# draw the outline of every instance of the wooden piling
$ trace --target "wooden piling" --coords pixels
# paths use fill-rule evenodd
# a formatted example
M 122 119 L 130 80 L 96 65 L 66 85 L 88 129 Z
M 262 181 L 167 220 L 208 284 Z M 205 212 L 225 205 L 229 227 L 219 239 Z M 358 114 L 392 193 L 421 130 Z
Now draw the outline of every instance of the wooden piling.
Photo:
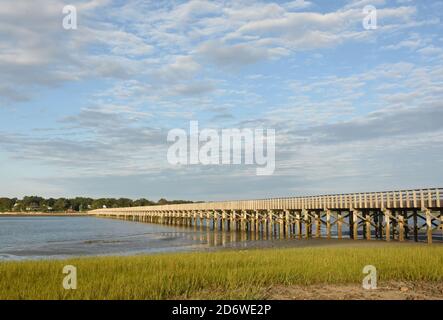
M 385 220 L 385 233 L 386 241 L 390 241 L 391 237 L 390 230 L 390 211 L 386 209 L 384 212 Z
M 327 239 L 331 239 L 331 223 L 330 219 L 331 215 L 331 211 L 328 209 L 325 210 L 326 214 L 326 231 Z
M 365 226 L 366 236 L 365 234 L 366 240 L 371 240 L 371 216 L 370 212 L 366 212 L 365 221 Z
M 299 239 L 302 239 L 302 227 L 301 216 L 299 212 L 297 212 L 296 215 L 296 223 L 297 235 Z
M 358 217 L 357 212 L 355 209 L 352 213 L 353 219 L 353 239 L 356 240 L 358 239 Z
M 399 236 L 399 241 L 402 242 L 404 241 L 404 217 L 402 215 L 398 215 L 398 220 Z
M 338 239 L 342 239 L 342 216 L 341 211 L 338 211 L 337 214 L 337 235 Z
M 432 217 L 430 209 L 426 208 L 421 209 L 424 211 L 426 219 L 427 233 L 427 242 L 428 244 L 432 244 L 432 237 L 433 231 L 432 233 L 433 228 L 432 223 Z
M 315 236 L 316 238 L 320 238 L 321 236 L 321 219 L 320 214 L 321 213 L 317 212 L 315 214 L 316 227 L 316 231 Z

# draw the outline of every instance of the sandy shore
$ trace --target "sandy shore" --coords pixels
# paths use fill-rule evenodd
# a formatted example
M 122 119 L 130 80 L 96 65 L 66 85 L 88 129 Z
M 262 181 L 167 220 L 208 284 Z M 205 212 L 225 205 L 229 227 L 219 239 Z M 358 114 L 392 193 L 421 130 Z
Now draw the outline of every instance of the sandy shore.
M 423 282 L 405 282 L 392 281 L 380 285 L 377 289 L 371 290 L 364 290 L 361 285 L 352 284 L 346 285 L 334 285 L 328 284 L 304 286 L 275 286 L 269 289 L 265 296 L 269 299 L 292 300 L 443 300 L 443 283 Z

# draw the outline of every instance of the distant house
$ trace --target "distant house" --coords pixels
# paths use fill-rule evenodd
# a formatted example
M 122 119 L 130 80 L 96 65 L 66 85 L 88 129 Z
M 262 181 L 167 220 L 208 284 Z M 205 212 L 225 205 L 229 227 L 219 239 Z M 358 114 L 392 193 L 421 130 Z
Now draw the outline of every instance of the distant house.
M 37 204 L 32 204 L 24 209 L 27 211 L 38 211 L 39 207 Z

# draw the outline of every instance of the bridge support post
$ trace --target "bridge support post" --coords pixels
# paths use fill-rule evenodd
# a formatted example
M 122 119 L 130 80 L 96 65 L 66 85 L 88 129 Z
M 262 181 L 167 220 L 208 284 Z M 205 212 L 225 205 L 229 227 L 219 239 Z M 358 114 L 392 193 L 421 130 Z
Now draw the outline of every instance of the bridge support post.
M 384 212 L 385 226 L 385 233 L 386 241 L 390 241 L 391 237 L 391 233 L 390 229 L 391 225 L 390 223 L 391 215 L 391 211 L 385 208 L 383 214 Z
M 409 218 L 408 214 L 408 210 L 406 208 L 403 212 L 403 218 L 405 229 L 405 239 L 409 240 L 410 238 L 409 234 L 410 234 Z
M 236 212 L 235 210 L 231 210 L 230 213 L 230 230 L 232 231 L 236 231 Z
M 302 239 L 302 229 L 301 216 L 299 212 L 297 212 L 296 215 L 296 226 L 298 239 Z
M 432 244 L 432 232 L 433 228 L 432 223 L 432 217 L 430 209 L 426 208 L 423 208 L 422 211 L 424 211 L 426 219 L 427 233 L 427 242 L 428 244 Z
M 404 218 L 400 213 L 398 216 L 399 238 L 399 241 L 402 242 L 404 241 L 404 233 L 405 229 L 404 222 Z
M 337 212 L 337 231 L 338 239 L 342 239 L 342 214 L 340 210 L 338 211 Z
M 279 214 L 279 238 L 283 238 L 284 236 L 285 231 L 284 230 L 284 216 L 282 211 L 280 211 Z
M 378 211 L 374 211 L 373 214 L 373 221 L 375 226 L 374 229 L 374 235 L 377 240 L 379 237 L 379 213 Z
M 316 232 L 315 236 L 316 238 L 320 238 L 321 236 L 321 218 L 320 214 L 321 214 L 320 212 L 316 212 L 315 214 L 316 226 Z
M 356 240 L 358 239 L 358 211 L 354 209 L 353 208 L 352 213 L 353 220 L 352 227 L 353 239 Z
M 417 210 L 414 209 L 413 212 L 413 227 L 414 241 L 417 242 L 418 242 L 418 215 Z
M 440 226 L 439 226 L 442 233 L 442 238 L 443 236 L 443 210 L 441 211 L 440 212 Z
M 366 234 L 366 240 L 371 240 L 371 216 L 370 212 L 367 212 L 365 218 L 365 224 L 366 230 L 365 228 Z
M 274 228 L 273 215 L 273 211 L 271 210 L 269 210 L 268 215 L 268 224 L 269 232 L 271 236 L 271 238 L 273 237 L 274 233 Z
M 285 210 L 285 219 L 286 233 L 286 237 L 289 238 L 291 234 L 291 223 L 290 212 L 289 210 Z
M 330 219 L 331 215 L 331 211 L 328 209 L 326 209 L 326 233 L 327 239 L 331 239 L 331 223 Z
M 214 210 L 213 213 L 213 230 L 216 231 L 218 230 L 218 226 L 219 222 L 218 221 L 219 215 L 217 210 Z
M 258 210 L 255 210 L 255 229 L 256 233 L 259 233 L 260 231 L 260 222 L 261 218 Z
M 308 239 L 310 235 L 309 230 L 310 229 L 308 217 L 308 211 L 305 209 L 302 210 L 302 211 L 305 233 L 305 238 Z

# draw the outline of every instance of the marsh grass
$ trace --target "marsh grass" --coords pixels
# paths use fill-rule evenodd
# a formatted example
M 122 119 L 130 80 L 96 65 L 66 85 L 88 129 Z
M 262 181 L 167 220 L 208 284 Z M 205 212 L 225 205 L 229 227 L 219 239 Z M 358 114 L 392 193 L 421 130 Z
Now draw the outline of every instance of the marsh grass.
M 267 289 L 274 285 L 293 285 L 361 283 L 364 276 L 362 270 L 364 266 L 370 264 L 376 266 L 380 283 L 393 280 L 404 281 L 443 281 L 443 246 L 388 246 L 381 247 L 350 247 L 269 249 L 199 253 L 160 254 L 156 255 L 124 257 L 102 257 L 44 261 L 6 262 L 0 263 L 0 299 L 174 299 L 178 298 L 191 299 L 195 298 L 214 299 L 258 299 L 265 298 Z M 65 290 L 62 286 L 62 280 L 66 275 L 62 273 L 63 266 L 68 264 L 76 266 L 78 275 L 78 288 L 74 290 Z

